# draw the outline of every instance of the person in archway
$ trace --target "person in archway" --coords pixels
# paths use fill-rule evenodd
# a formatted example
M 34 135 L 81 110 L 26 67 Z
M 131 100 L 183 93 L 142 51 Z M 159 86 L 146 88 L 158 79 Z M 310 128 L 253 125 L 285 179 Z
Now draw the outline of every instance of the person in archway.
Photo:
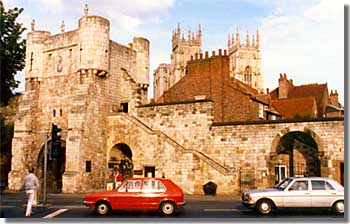
M 121 183 L 123 179 L 123 177 L 121 173 L 120 173 L 118 169 L 116 170 L 115 179 L 115 188 L 117 188 Z
M 29 168 L 29 174 L 24 177 L 23 183 L 21 187 L 21 190 L 25 190 L 25 191 L 27 198 L 27 204 L 25 216 L 28 217 L 32 215 L 32 207 L 34 200 L 34 198 L 36 194 L 40 187 L 38 178 L 36 176 L 34 173 L 34 168 Z

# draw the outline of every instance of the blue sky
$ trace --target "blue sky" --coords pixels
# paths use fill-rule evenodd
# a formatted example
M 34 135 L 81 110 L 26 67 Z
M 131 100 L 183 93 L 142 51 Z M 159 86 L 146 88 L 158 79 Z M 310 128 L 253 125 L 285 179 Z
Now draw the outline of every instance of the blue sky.
M 286 73 L 289 79 L 293 79 L 295 85 L 314 83 L 328 83 L 328 91 L 337 89 L 340 101 L 344 106 L 344 4 L 350 4 L 350 0 L 281 0 L 277 1 L 271 0 L 152 0 L 39 0 L 3 0 L 6 9 L 16 7 L 23 7 L 24 10 L 19 19 L 29 31 L 31 19 L 36 19 L 36 29 L 49 31 L 53 34 L 59 33 L 62 19 L 65 23 L 66 31 L 78 28 L 78 19 L 82 16 L 85 2 L 89 5 L 89 14 L 102 16 L 110 20 L 112 40 L 125 45 L 132 41 L 133 36 L 142 36 L 150 40 L 151 46 L 150 52 L 151 82 L 153 78 L 153 72 L 160 63 L 170 63 L 171 45 L 171 33 L 180 21 L 182 30 L 187 34 L 189 25 L 195 32 L 198 28 L 198 24 L 201 24 L 203 36 L 202 51 L 209 51 L 227 48 L 227 42 L 228 34 L 232 34 L 237 28 L 244 38 L 247 31 L 251 34 L 255 34 L 257 28 L 259 29 L 261 44 L 262 70 L 264 77 L 264 86 L 271 90 L 277 87 L 279 73 Z M 22 83 L 18 91 L 23 91 L 23 72 L 16 76 Z

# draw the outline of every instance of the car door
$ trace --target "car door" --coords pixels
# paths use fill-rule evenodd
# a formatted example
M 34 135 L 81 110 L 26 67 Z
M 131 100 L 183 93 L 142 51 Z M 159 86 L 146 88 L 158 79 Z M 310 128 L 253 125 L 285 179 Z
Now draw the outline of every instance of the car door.
M 145 209 L 156 209 L 158 208 L 161 201 L 166 197 L 165 193 L 166 189 L 163 183 L 159 180 L 151 179 L 147 179 L 149 180 L 144 180 L 143 185 L 143 190 L 142 188 L 143 193 L 142 195 Z
M 310 194 L 311 200 L 311 206 L 314 207 L 330 207 L 332 202 L 336 197 L 336 191 L 334 187 L 329 183 L 325 180 L 311 180 L 311 184 L 312 190 Z
M 285 194 L 283 202 L 284 207 L 310 207 L 311 205 L 310 195 L 309 182 L 308 180 L 294 180 L 296 181 L 292 182 L 285 193 Z
M 118 197 L 113 201 L 112 206 L 116 209 L 124 209 L 129 210 L 138 209 L 142 207 L 140 204 L 142 203 L 140 195 L 141 193 L 141 180 L 129 180 L 124 183 L 118 189 Z

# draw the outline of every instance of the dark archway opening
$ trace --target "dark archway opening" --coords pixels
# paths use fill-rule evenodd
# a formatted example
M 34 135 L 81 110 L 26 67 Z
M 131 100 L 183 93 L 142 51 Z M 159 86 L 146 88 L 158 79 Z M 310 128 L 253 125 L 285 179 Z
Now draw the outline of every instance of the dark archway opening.
M 108 182 L 114 182 L 114 177 L 116 173 L 117 169 L 122 175 L 123 179 L 134 176 L 133 175 L 133 169 L 132 152 L 130 148 L 127 144 L 122 143 L 118 143 L 111 149 L 109 158 L 108 163 Z
M 280 181 L 282 176 L 320 176 L 321 174 L 320 163 L 317 144 L 310 134 L 304 132 L 297 131 L 293 132 L 290 132 L 284 135 L 280 140 L 276 150 L 277 156 L 275 163 L 275 183 Z
M 50 157 L 48 154 L 47 159 L 47 174 L 46 191 L 50 193 L 61 193 L 63 184 L 62 181 L 62 177 L 65 171 L 66 151 L 65 142 L 61 140 L 61 148 L 59 151 L 57 158 L 48 158 Z M 40 177 L 41 183 L 41 188 L 43 191 L 44 187 L 44 158 L 45 146 L 43 146 L 38 157 L 38 168 L 37 166 L 38 174 L 39 179 Z M 50 152 L 51 148 L 51 141 L 52 140 L 48 141 L 48 152 Z

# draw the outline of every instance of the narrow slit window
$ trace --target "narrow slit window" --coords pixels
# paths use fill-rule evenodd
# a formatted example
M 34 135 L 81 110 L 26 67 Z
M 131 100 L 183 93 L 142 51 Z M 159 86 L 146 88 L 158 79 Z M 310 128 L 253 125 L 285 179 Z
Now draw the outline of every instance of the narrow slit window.
M 86 172 L 91 172 L 91 161 L 86 161 Z

